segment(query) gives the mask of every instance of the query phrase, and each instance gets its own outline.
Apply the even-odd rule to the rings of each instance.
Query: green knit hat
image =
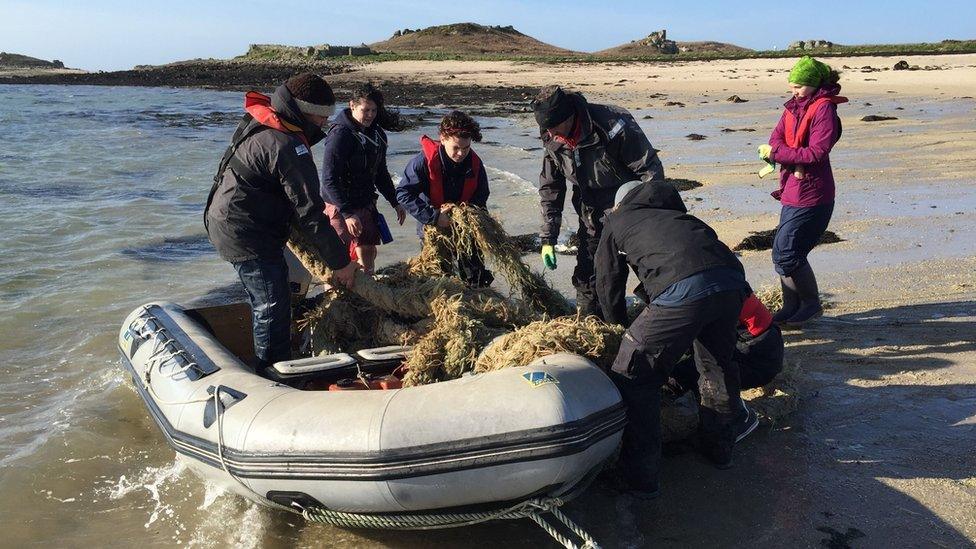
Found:
[[[815,87],[819,87],[826,81],[830,74],[831,68],[826,64],[816,60],[809,56],[804,56],[794,65],[789,74],[789,83]]]

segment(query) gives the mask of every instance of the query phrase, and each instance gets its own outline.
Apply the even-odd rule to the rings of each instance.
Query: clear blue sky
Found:
[[[94,70],[114,70],[200,57],[230,57],[244,52],[250,43],[317,44],[353,45],[386,39],[397,29],[470,21],[490,25],[514,25],[518,30],[551,44],[575,50],[594,51],[646,36],[649,32],[664,28],[674,40],[716,40],[758,49],[782,48],[797,39],[825,39],[846,44],[917,42],[976,38],[976,0],[862,0],[796,2],[692,0],[660,2],[654,1],[503,0],[498,2],[419,0],[280,2],[244,0],[166,0],[159,2],[104,0],[74,1],[0,0],[0,51],[61,60],[68,66]]]

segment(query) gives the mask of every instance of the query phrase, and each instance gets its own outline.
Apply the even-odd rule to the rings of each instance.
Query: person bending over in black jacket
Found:
[[[706,224],[688,213],[675,188],[668,183],[631,181],[618,189],[612,210],[604,217],[603,230],[595,256],[596,292],[608,322],[627,325],[625,295],[628,267],[633,268],[651,302],[628,328],[609,374],[621,393],[627,408],[628,423],[624,432],[621,463],[625,478],[638,496],[650,497],[657,494],[661,448],[660,415],[661,390],[677,361],[691,346],[698,371],[701,397],[699,432],[703,451],[719,468],[731,467],[732,449],[737,432],[736,423],[746,424],[755,418],[740,401],[739,376],[731,359],[736,341],[736,326],[743,301],[750,292],[741,263]]]
[[[205,208],[204,221],[210,240],[220,256],[234,266],[248,296],[252,312],[256,372],[263,375],[276,362],[291,359],[291,298],[283,250],[293,223],[317,247],[328,267],[333,270],[334,282],[352,287],[357,264],[350,262],[346,249],[330,225],[319,190],[319,177],[309,148],[323,137],[321,128],[333,111],[335,100],[332,90],[322,78],[309,72],[291,78],[269,97],[254,91],[245,94],[245,113],[221,161]]]

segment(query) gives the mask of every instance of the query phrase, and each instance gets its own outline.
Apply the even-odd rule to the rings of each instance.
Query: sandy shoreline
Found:
[[[737,94],[747,99],[752,95],[782,94],[785,90],[785,77],[795,60],[785,58],[702,61],[667,63],[552,63],[493,61],[401,61],[371,64],[342,75],[343,80],[360,76],[366,79],[383,79],[394,78],[405,81],[422,81],[458,85],[541,87],[550,84],[569,85],[597,98],[609,98],[629,108],[638,108],[647,104],[646,96],[655,93],[683,96]],[[824,59],[833,67],[842,71],[845,90],[858,95],[892,93],[915,96],[963,96],[976,94],[976,54],[919,56],[905,58],[911,65],[940,68],[936,70],[891,70],[901,57],[841,57]],[[867,72],[861,67],[872,67],[878,71]]]
[[[787,334],[789,360],[801,367],[801,407],[795,415],[744,445],[730,476],[703,468],[691,452],[667,459],[662,502],[640,503],[598,488],[575,505],[576,517],[606,517],[606,508],[617,510],[611,523],[591,522],[598,540],[609,546],[788,546],[965,546],[976,541],[976,460],[970,446],[976,431],[976,346],[976,246],[970,242],[976,231],[976,128],[971,124],[976,107],[976,55],[911,57],[909,63],[941,69],[908,71],[889,70],[900,58],[835,58],[827,61],[842,71],[843,92],[852,102],[842,107],[845,134],[831,156],[838,185],[838,199],[831,227],[846,241],[817,248],[810,257],[834,306],[825,319],[803,331]],[[756,179],[755,145],[765,141],[785,98],[785,76],[793,60],[772,59],[662,65],[629,63],[558,65],[494,62],[403,62],[371,65],[341,78],[390,79],[485,86],[564,84],[583,92],[590,100],[613,102],[632,109],[661,153],[668,175],[703,181],[704,187],[683,193],[693,212],[710,223],[730,246],[754,230],[775,228],[779,207],[767,195],[776,182]],[[768,251],[742,254],[751,281],[758,285],[775,280]],[[555,278],[566,292],[572,261],[562,261]],[[755,131],[723,133],[714,119]],[[889,122],[861,122],[869,113],[898,117]],[[690,142],[681,137],[688,130],[707,135],[706,141]],[[704,514],[721,517],[705,528],[700,521]],[[746,103],[726,103],[729,95],[739,95]]]
[[[662,498],[651,502],[634,501],[599,483],[565,510],[605,547],[970,546],[976,541],[976,390],[976,183],[976,126],[976,54],[906,57],[912,65],[946,67],[940,70],[862,72],[861,67],[890,68],[900,57],[832,58],[828,62],[844,71],[843,138],[830,156],[838,185],[837,204],[831,226],[845,241],[816,248],[810,258],[833,305],[826,317],[802,332],[787,333],[788,360],[800,367],[800,410],[778,425],[765,425],[738,447],[734,469],[716,472],[685,447],[665,459]],[[700,180],[704,186],[682,194],[693,213],[711,224],[730,246],[752,231],[774,228],[779,206],[767,195],[776,182],[756,178],[755,145],[765,141],[785,98],[785,76],[792,59],[667,63],[554,64],[493,62],[384,62],[327,77],[343,90],[362,80],[385,82],[399,106],[473,106],[500,103],[515,122],[503,131],[534,132],[525,93],[549,83],[567,84],[593,99],[630,107],[660,152],[668,176]],[[405,547],[501,545],[512,547],[541,547],[549,538],[526,523],[504,523],[431,533],[334,530],[272,516],[262,543],[268,547],[334,544]],[[35,506],[10,504],[8,520],[39,533],[71,516],[84,541],[112,539],[118,524],[59,512],[38,519]],[[116,404],[98,424],[107,431],[119,431],[118,417],[169,459],[169,451],[139,407],[139,420],[119,415]],[[523,233],[538,224],[537,201],[530,193],[504,216],[505,225]],[[758,286],[775,280],[768,251],[742,254],[751,282]],[[568,294],[573,258],[560,256],[558,270],[550,277]],[[534,158],[518,175],[531,183],[538,174]],[[861,122],[869,113],[898,117],[888,122]],[[88,490],[89,479],[80,476],[68,485]],[[129,538],[148,536],[139,520]],[[690,142],[684,135],[695,131],[707,139]],[[38,474],[26,467],[22,477],[33,480]],[[727,103],[733,93],[748,102]],[[65,471],[60,460],[50,470]]]

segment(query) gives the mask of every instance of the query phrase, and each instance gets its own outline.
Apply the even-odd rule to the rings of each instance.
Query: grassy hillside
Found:
[[[60,60],[47,61],[19,54],[0,52],[0,68],[41,68],[60,69],[65,67]]]
[[[496,55],[520,57],[533,56],[543,57],[554,56],[573,56],[582,54],[547,44],[524,34],[510,26],[486,26],[473,23],[461,23],[430,27],[423,29],[398,31],[390,39],[368,45],[371,49],[379,53],[431,56],[475,56]]]

